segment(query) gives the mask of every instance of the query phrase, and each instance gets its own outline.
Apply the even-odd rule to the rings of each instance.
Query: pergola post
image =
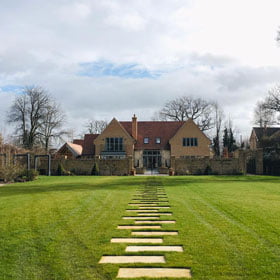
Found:
[[[51,155],[35,155],[34,158],[34,167],[36,171],[37,169],[37,159],[41,157],[47,157],[48,159],[48,176],[51,176]]]

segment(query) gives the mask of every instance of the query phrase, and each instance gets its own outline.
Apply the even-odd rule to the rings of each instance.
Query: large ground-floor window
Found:
[[[147,169],[155,169],[161,167],[162,163],[161,161],[161,157],[160,150],[144,150],[143,153],[143,167],[145,167]]]

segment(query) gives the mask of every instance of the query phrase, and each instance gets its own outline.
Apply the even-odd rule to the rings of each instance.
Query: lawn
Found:
[[[139,187],[157,185],[164,186],[174,215],[170,219],[176,219],[176,224],[164,225],[163,229],[180,231],[178,236],[164,236],[164,245],[184,245],[184,252],[164,253],[167,263],[159,266],[174,267],[191,267],[193,279],[209,279],[213,280],[226,279],[280,279],[280,178],[255,176],[186,176],[184,177],[41,177],[34,182],[13,184],[0,187],[0,279],[115,279],[119,266],[115,264],[97,264],[102,255],[124,255],[126,244],[110,244],[111,237],[130,237],[130,230],[116,230],[118,224],[130,224],[131,221],[122,220],[129,203]],[[152,255],[155,253],[145,253],[145,255]]]

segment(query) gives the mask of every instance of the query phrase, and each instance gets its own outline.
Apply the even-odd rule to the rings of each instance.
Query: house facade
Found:
[[[280,146],[280,127],[253,127],[249,141],[251,151],[252,150],[256,150],[260,148],[267,148],[273,146]]]
[[[74,140],[75,146],[71,145],[71,149],[76,148],[80,153],[80,158],[92,157],[103,160],[110,159],[123,159],[127,158],[131,159],[131,167],[140,172],[144,170],[152,170],[169,169],[172,165],[172,159],[188,157],[210,157],[211,150],[210,147],[211,142],[208,138],[191,119],[184,122],[172,121],[138,121],[134,114],[131,121],[118,121],[115,117],[101,134],[86,134],[84,140]],[[64,146],[64,150],[60,149],[57,154],[62,156],[68,146]]]

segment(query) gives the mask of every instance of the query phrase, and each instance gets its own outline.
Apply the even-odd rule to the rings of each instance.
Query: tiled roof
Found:
[[[253,127],[253,129],[255,132],[258,139],[259,140],[264,136],[270,137],[271,136],[277,132],[279,132],[280,131],[280,127],[269,127],[263,128],[257,127]]]
[[[84,139],[83,150],[82,155],[94,155],[95,153],[95,147],[93,142],[97,137],[100,134],[85,134]]]
[[[73,144],[75,144],[83,146],[84,144],[84,140],[82,139],[74,139],[73,142]]]
[[[175,135],[178,130],[185,122],[171,121],[142,121],[137,122],[138,130],[138,134],[137,141],[135,145],[135,150],[150,149],[169,149],[169,145],[168,141]],[[119,122],[127,131],[132,136],[132,124],[131,120],[126,122]],[[149,138],[149,143],[144,145],[144,140],[145,136]],[[156,144],[156,138],[160,137],[160,144]]]
[[[69,148],[74,156],[76,157],[81,155],[83,150],[83,147],[80,145],[75,144],[68,142],[66,144]]]

